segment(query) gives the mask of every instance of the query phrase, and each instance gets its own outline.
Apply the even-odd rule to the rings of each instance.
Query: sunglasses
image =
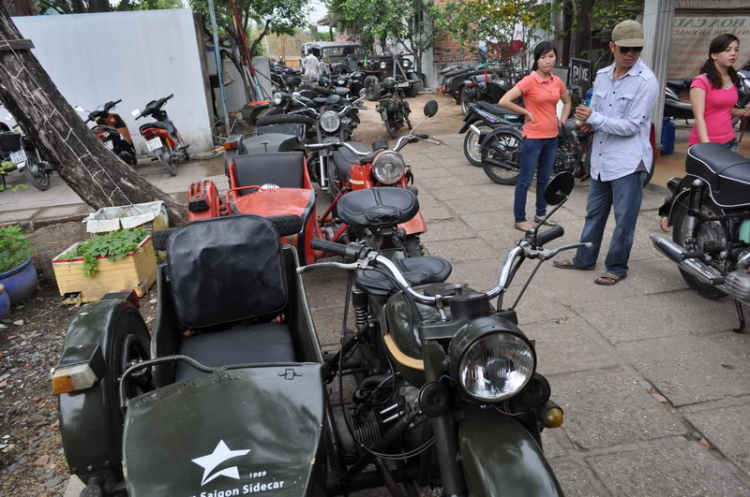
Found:
[[[627,47],[619,46],[619,52],[622,54],[626,54],[630,52],[640,53],[643,49],[643,47]]]

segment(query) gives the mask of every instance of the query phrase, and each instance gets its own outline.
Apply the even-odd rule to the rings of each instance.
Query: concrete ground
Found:
[[[521,327],[537,344],[538,370],[550,380],[555,401],[566,411],[564,426],[544,433],[545,450],[567,496],[723,496],[750,495],[750,426],[746,420],[750,407],[750,336],[731,332],[737,321],[731,300],[707,301],[688,289],[676,268],[652,248],[648,236],[660,232],[656,210],[666,194],[663,189],[652,185],[646,189],[632,253],[629,277],[615,286],[605,288],[592,282],[605,268],[587,272],[557,270],[548,262],[537,274],[517,308]],[[478,291],[494,286],[502,260],[521,234],[512,227],[513,188],[492,184],[481,169],[468,165],[461,148],[463,136],[457,134],[463,117],[448,97],[423,95],[411,101],[415,116],[420,114],[421,103],[433,97],[442,105],[439,113],[419,130],[444,142],[440,147],[423,143],[407,146],[403,152],[414,173],[428,232],[421,237],[429,254],[444,257],[453,264],[452,283],[465,282]],[[344,309],[345,274],[326,270],[306,275],[310,302],[323,345],[336,347]],[[50,192],[24,192],[8,204],[9,193],[0,194],[0,223],[22,212],[41,214],[59,200],[74,199],[57,178]],[[576,186],[568,203],[554,216],[567,232],[555,245],[577,242],[584,222],[587,184]],[[185,165],[176,179],[155,170],[152,180],[169,191],[183,191],[192,180],[221,170],[206,170],[204,165]],[[358,138],[367,143],[385,131],[373,109],[364,113]],[[511,304],[534,265],[528,261],[518,275],[505,303]],[[606,252],[614,223],[611,219],[602,249]],[[530,209],[536,197],[532,189],[528,199]],[[384,495],[381,491],[357,495]]]

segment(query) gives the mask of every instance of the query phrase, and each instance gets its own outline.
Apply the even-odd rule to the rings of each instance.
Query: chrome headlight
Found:
[[[387,65],[388,64],[384,61],[381,61],[380,64],[380,69],[386,69]]]
[[[478,401],[488,403],[502,402],[521,392],[534,374],[536,363],[535,352],[528,339],[519,331],[512,331],[502,326],[475,328],[470,324],[451,341],[449,353],[452,375],[466,394]]]
[[[346,81],[343,77],[342,77],[338,79],[338,85],[341,86],[345,85]]]
[[[283,100],[283,95],[279,92],[277,92],[273,94],[272,103],[276,106],[277,106],[281,105]]]
[[[383,151],[374,161],[372,167],[373,174],[378,181],[383,184],[390,185],[396,183],[404,176],[406,169],[406,165],[404,160],[398,152],[392,151]]]
[[[402,64],[404,68],[408,68],[410,65],[410,61],[408,60],[404,60],[403,59]]]
[[[339,117],[337,113],[333,111],[326,111],[321,115],[319,119],[320,125],[323,130],[328,133],[332,133],[338,130],[341,122]]]

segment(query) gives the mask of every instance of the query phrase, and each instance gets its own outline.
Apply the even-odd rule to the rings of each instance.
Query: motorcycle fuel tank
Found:
[[[164,387],[130,400],[127,407],[123,447],[125,477],[129,496],[216,497],[248,495],[303,496],[320,494],[325,477],[325,457],[323,440],[325,395],[320,364],[300,364],[294,365],[243,368],[221,371]]]

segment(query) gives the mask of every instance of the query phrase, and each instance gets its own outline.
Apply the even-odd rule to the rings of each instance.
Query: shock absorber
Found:
[[[686,242],[690,243],[691,245],[695,243],[694,233],[697,222],[697,218],[700,214],[702,205],[704,184],[702,180],[696,178],[691,185],[688,200],[688,206],[686,224],[687,231],[686,234]]]
[[[368,301],[366,293],[355,285],[352,288],[352,302],[355,318],[356,329],[359,331],[363,329],[367,324],[367,313]]]

